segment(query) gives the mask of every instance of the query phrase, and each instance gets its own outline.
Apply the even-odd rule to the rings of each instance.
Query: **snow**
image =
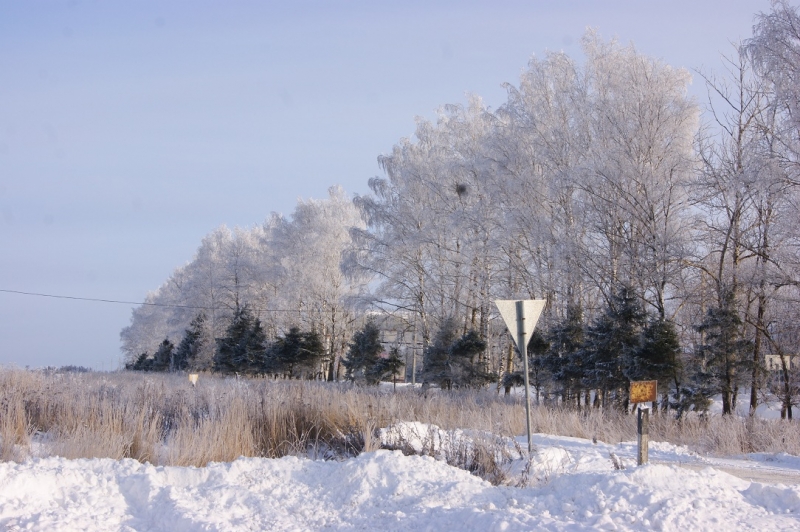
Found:
[[[612,444],[539,434],[533,439],[538,451],[529,461],[518,454],[526,439],[493,439],[517,457],[507,464],[509,478],[518,484],[521,472],[528,471],[524,486],[494,485],[432,456],[405,456],[400,450],[380,450],[342,461],[313,460],[299,456],[277,459],[241,458],[229,463],[213,463],[204,468],[155,466],[131,460],[69,460],[57,457],[33,458],[23,463],[0,462],[0,530],[166,531],[213,530],[610,530],[800,530],[800,458],[787,455],[754,455],[722,459],[699,456],[683,447],[653,441],[650,448],[651,464],[635,467],[635,443]],[[439,447],[427,449],[443,458],[446,445],[471,445],[488,435],[467,431],[444,431],[436,427],[409,422],[381,430],[382,441],[424,450],[427,435],[435,435]],[[724,472],[724,468],[737,472],[780,473],[780,482],[755,482]],[[609,453],[614,453],[625,468],[615,471]]]

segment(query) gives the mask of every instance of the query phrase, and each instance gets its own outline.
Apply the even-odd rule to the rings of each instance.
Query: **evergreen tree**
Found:
[[[669,403],[668,398],[670,387],[674,385],[676,391],[680,389],[679,373],[680,367],[680,354],[681,350],[678,335],[673,322],[669,320],[651,319],[644,330],[642,336],[642,344],[634,360],[633,366],[628,373],[628,377],[632,380],[657,380],[659,391],[663,397],[662,408],[666,408]]]
[[[267,351],[268,353],[266,332],[260,320],[257,317],[253,322],[245,343],[247,366],[247,372],[252,373],[264,373],[267,367]]]
[[[449,318],[444,321],[434,337],[432,342],[425,350],[423,354],[423,368],[422,375],[424,383],[435,383],[444,389],[450,389],[452,385],[451,357],[450,348],[458,337],[456,320]]]
[[[634,365],[634,361],[640,349],[642,332],[646,324],[646,314],[631,288],[624,287],[612,296],[605,311],[586,331],[583,352],[587,368],[585,374],[585,383],[592,388],[602,390],[604,402],[608,393],[614,392],[616,405],[626,410],[628,405],[629,372]]]
[[[535,388],[537,404],[539,401],[541,391],[545,384],[553,379],[552,370],[552,362],[549,357],[550,344],[543,333],[539,329],[535,329],[532,334],[527,347],[529,374],[529,384]],[[510,387],[518,387],[524,385],[524,371],[519,369],[511,373],[506,374],[503,379],[503,385],[510,391]]]
[[[497,375],[487,371],[481,365],[480,356],[486,349],[486,343],[477,331],[471,330],[459,337],[457,323],[455,319],[450,318],[445,321],[432,342],[425,351],[423,365],[423,378],[425,382],[434,382],[444,389],[450,389],[454,386],[465,386],[480,387],[497,380]]]
[[[152,359],[148,358],[148,353],[145,352],[140,354],[134,362],[130,363],[125,366],[127,370],[144,371],[150,371],[151,367]]]
[[[165,338],[159,346],[152,359],[150,362],[150,371],[161,371],[163,372],[168,371],[172,368],[171,367],[174,349],[174,346],[169,339]]]
[[[491,382],[497,382],[497,375],[488,371],[482,366],[480,358],[486,349],[487,343],[476,330],[470,330],[450,345],[450,366],[452,383],[458,386],[481,387]]]
[[[367,382],[373,382],[376,384],[391,377],[396,390],[396,378],[400,371],[405,365],[399,354],[399,350],[395,347],[390,350],[388,357],[379,357],[373,366],[367,372]]]
[[[374,384],[380,381],[380,376],[376,376],[374,368],[380,359],[380,355],[383,351],[383,347],[380,341],[380,331],[374,320],[368,320],[365,324],[363,329],[355,333],[351,342],[346,356],[342,362],[346,369],[346,378],[351,380],[362,381]]]
[[[203,345],[205,338],[204,331],[206,319],[205,314],[201,312],[191,322],[189,328],[185,330],[184,336],[177,348],[174,354],[173,361],[173,369],[177,371],[183,371],[192,367],[195,360]]]
[[[548,382],[552,382],[553,378],[550,362],[548,355],[550,348],[550,344],[545,335],[541,330],[535,329],[528,343],[527,350],[529,369],[529,383],[534,387],[537,405],[539,403],[542,390]]]
[[[236,310],[223,338],[217,339],[217,353],[214,358],[214,370],[223,373],[254,373],[262,369],[265,350],[266,337],[260,321],[254,317],[248,308],[244,306]]]
[[[302,377],[311,378],[315,377],[315,370],[325,352],[321,339],[315,331],[303,332],[297,327],[293,327],[283,336],[278,338],[269,349],[266,355],[266,370],[273,373],[280,373],[289,378],[298,378]]]
[[[582,386],[585,380],[586,364],[582,351],[584,340],[584,327],[582,310],[579,305],[568,305],[565,319],[551,328],[547,335],[549,347],[546,357],[546,363],[555,382],[559,384],[562,398],[565,404],[569,403],[571,398],[575,398],[579,405]]]
[[[731,415],[735,407],[735,397],[740,379],[749,365],[749,355],[753,345],[741,336],[742,322],[737,311],[733,291],[727,291],[723,296],[719,307],[709,309],[703,322],[697,330],[705,335],[705,343],[698,348],[699,361],[696,380],[704,384],[697,392],[708,397],[717,393],[722,394],[722,415]]]

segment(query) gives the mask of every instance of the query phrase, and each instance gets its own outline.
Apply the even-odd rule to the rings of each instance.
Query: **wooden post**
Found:
[[[638,442],[637,465],[643,465],[648,463],[649,426],[649,408],[638,408],[637,410]]]

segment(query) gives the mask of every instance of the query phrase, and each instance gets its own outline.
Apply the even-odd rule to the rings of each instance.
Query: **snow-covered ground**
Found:
[[[58,458],[35,458],[21,464],[0,462],[0,526],[7,530],[120,530],[124,531],[261,530],[800,530],[800,458],[786,455],[753,455],[723,459],[706,458],[669,444],[651,442],[649,466],[635,467],[635,442],[610,445],[573,438],[537,435],[534,441],[538,451],[531,461],[520,458],[506,465],[511,479],[527,478],[526,487],[496,486],[429,456],[405,456],[399,451],[380,450],[342,461],[325,461],[294,457],[276,459],[242,458],[230,463],[216,463],[204,468],[158,467],[129,460],[69,460]],[[469,442],[475,434],[459,431],[448,433],[417,424],[407,424],[381,432],[385,443],[405,438],[409,448],[425,443],[414,438],[422,434],[436,434],[440,446],[453,441]],[[612,452],[625,469],[613,468]],[[516,441],[525,446],[525,437]]]

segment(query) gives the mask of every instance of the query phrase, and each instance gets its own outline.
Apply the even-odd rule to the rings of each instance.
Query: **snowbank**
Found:
[[[469,530],[749,530],[800,530],[800,487],[748,482],[707,466],[695,471],[679,467],[680,459],[697,459],[681,448],[659,443],[650,454],[676,463],[632,467],[627,445],[608,446],[577,439],[539,435],[535,441],[540,452],[532,462],[550,474],[527,488],[496,486],[429,456],[405,456],[399,451],[377,451],[341,462],[289,457],[278,459],[242,458],[230,463],[216,463],[204,468],[158,467],[129,460],[68,460],[60,458],[33,459],[21,464],[0,463],[0,525],[8,530],[145,530],[160,531],[219,530]],[[628,467],[614,471],[607,455],[613,447]]]

